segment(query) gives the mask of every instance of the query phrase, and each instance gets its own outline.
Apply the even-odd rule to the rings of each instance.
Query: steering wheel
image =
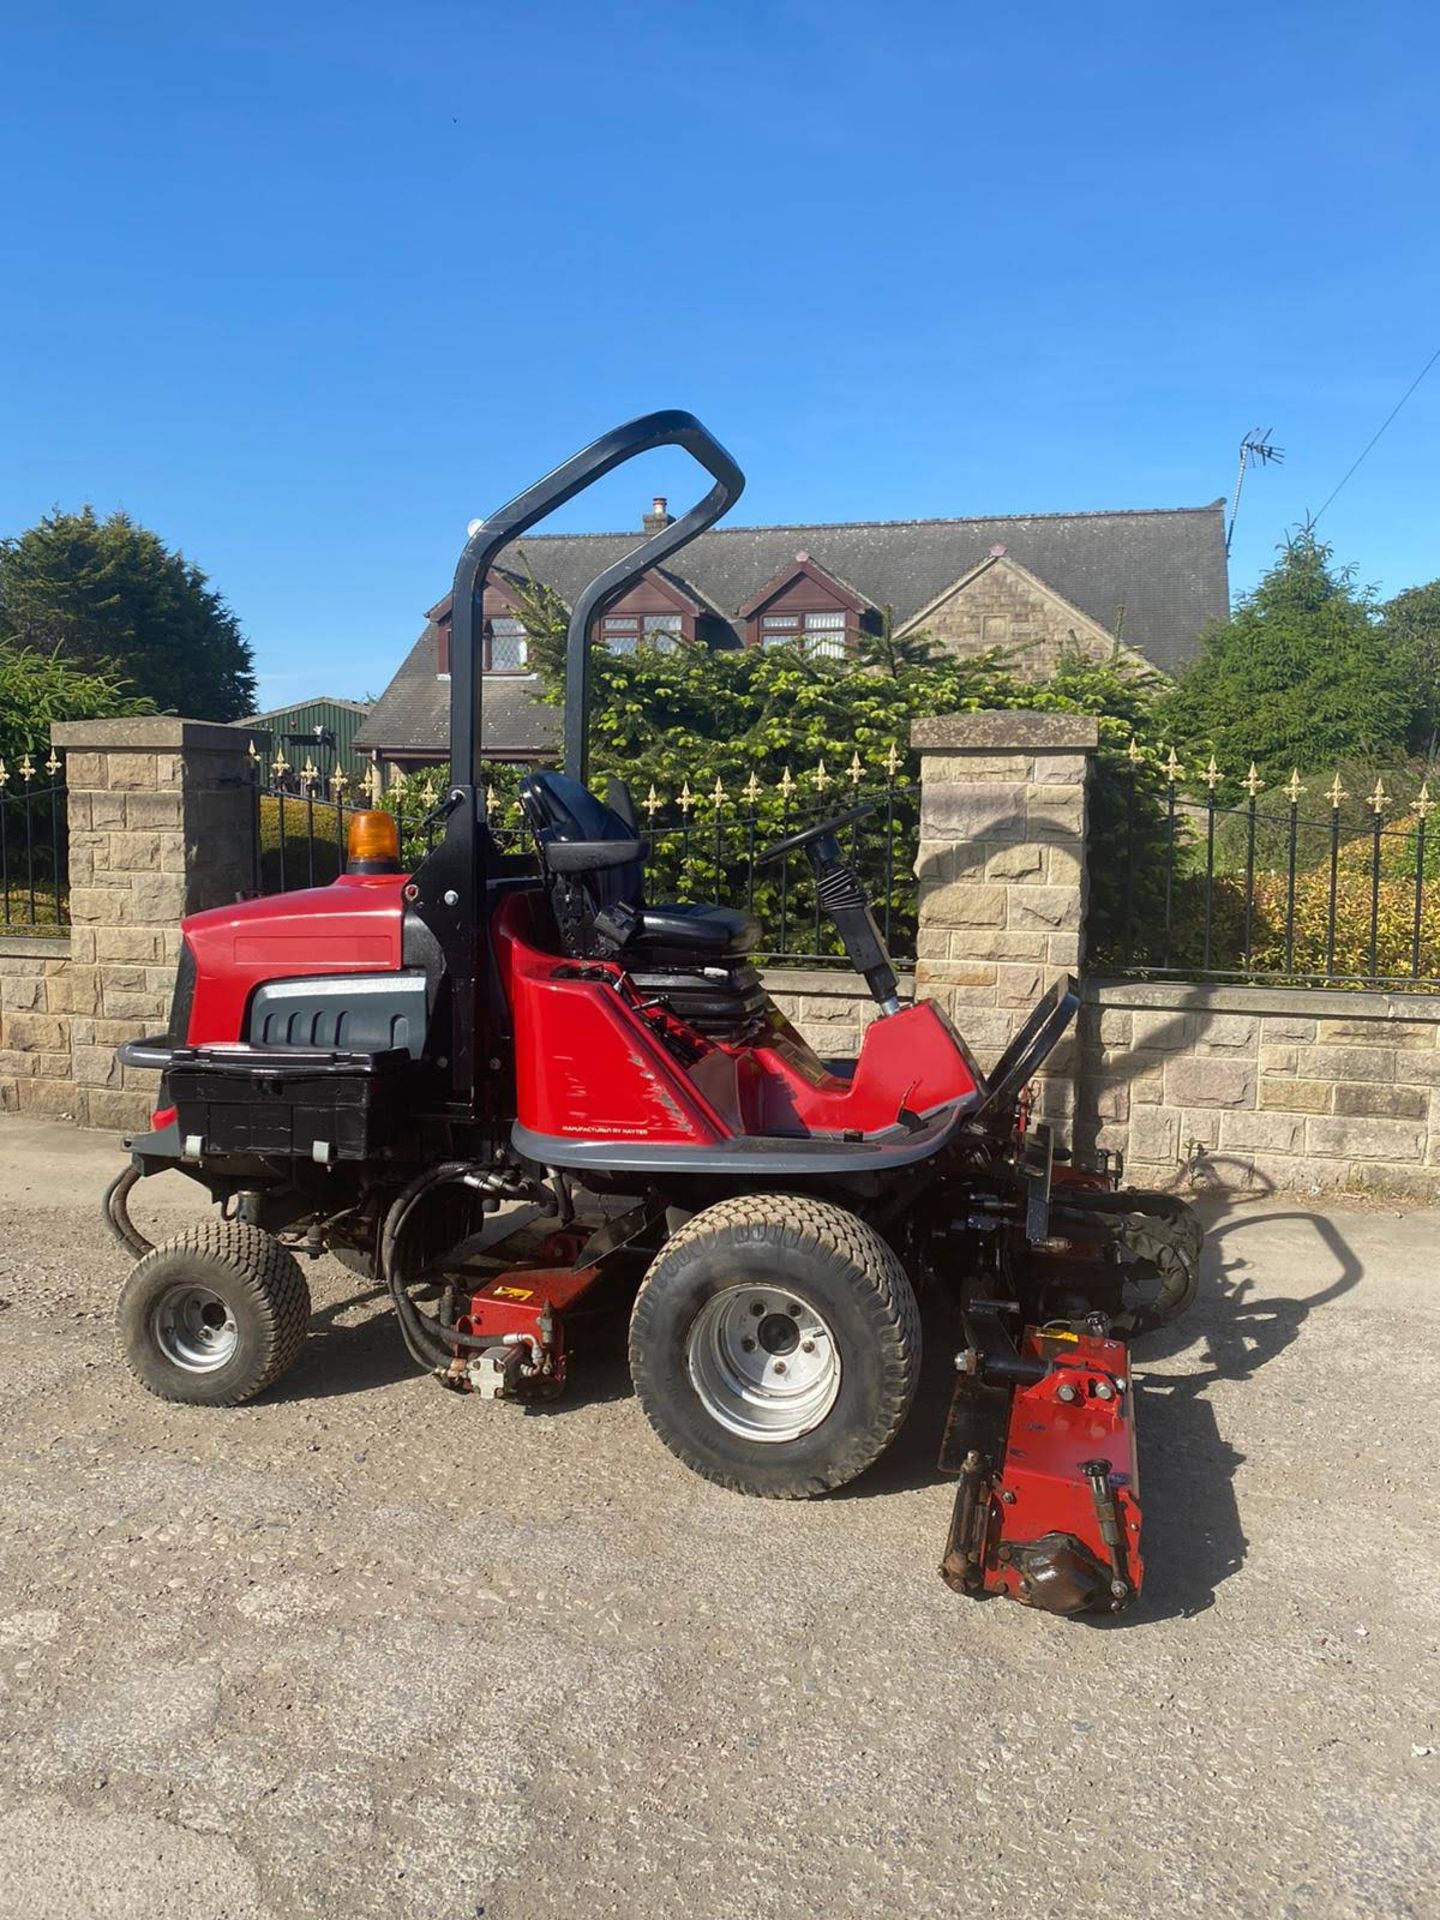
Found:
[[[755,867],[762,867],[784,858],[793,852],[809,847],[824,838],[876,811],[876,802],[857,806],[839,815],[815,824],[777,842],[755,858]]]

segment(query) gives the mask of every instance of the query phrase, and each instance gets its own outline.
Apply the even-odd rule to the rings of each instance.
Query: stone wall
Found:
[[[1138,1184],[1171,1185],[1182,1173],[1224,1186],[1314,1190],[1358,1188],[1432,1196],[1440,1193],[1440,996],[1129,982],[1089,981],[1082,1010],[1079,1145],[1118,1148],[1126,1155],[1128,1177]]]
[[[1027,712],[979,712],[917,721],[911,740],[921,757],[921,788],[916,993],[939,1001],[983,1064],[993,1061],[1055,978],[1078,969],[1082,958],[1089,757],[1098,740],[1097,723],[1088,717]],[[1074,1048],[1066,1041],[1047,1065],[1044,1101],[1047,1113],[1065,1118],[1071,1105]]]
[[[68,957],[45,961],[44,1007],[6,1017],[0,1062],[19,1049],[37,1053],[40,1063],[27,1090],[15,1075],[15,1103],[21,1109],[71,1113],[80,1124],[127,1129],[145,1123],[157,1077],[117,1065],[116,1046],[166,1025],[179,947],[179,921],[185,914],[232,900],[251,885],[253,814],[244,736],[225,726],[162,717],[56,724],[52,739],[66,751],[71,923]],[[21,958],[12,993],[29,991],[31,979]],[[0,1102],[9,1074],[0,1065]]]
[[[1012,651],[1017,672],[1036,681],[1052,674],[1064,653],[1079,653],[1095,660],[1112,658],[1117,644],[1113,635],[1008,556],[998,554],[986,559],[947,594],[912,619],[901,633],[924,631],[950,651],[969,658],[998,647]]]
[[[806,970],[776,966],[763,970],[762,981],[778,1007],[822,1058],[852,1058],[858,1053],[864,1030],[877,1015],[876,1005],[863,982],[847,968]],[[903,974],[896,976],[901,1001],[914,999],[914,976]]]
[[[0,936],[0,1111],[37,1113],[53,1117],[73,1117],[76,1103],[72,1074],[71,1033],[74,987],[68,935]]]

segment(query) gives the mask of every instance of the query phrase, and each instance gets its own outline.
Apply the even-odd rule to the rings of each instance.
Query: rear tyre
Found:
[[[693,1216],[672,1238],[647,1273],[632,1312],[629,1355],[632,1376],[645,1416],[663,1443],[695,1473],[738,1492],[769,1498],[809,1498],[842,1486],[869,1467],[894,1439],[913,1401],[920,1371],[921,1328],[914,1290],[894,1253],[873,1229],[839,1206],[798,1196],[764,1195],[728,1199]]]
[[[141,1385],[164,1400],[200,1405],[235,1406],[251,1398],[278,1380],[298,1355],[310,1322],[311,1304],[307,1283],[294,1256],[259,1228],[241,1222],[210,1220],[157,1247],[137,1263],[122,1289],[117,1308],[117,1335],[122,1358]]]

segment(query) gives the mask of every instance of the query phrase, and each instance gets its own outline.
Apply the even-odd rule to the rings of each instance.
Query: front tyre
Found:
[[[123,1359],[141,1385],[164,1400],[201,1405],[235,1406],[265,1390],[294,1363],[307,1332],[311,1311],[309,1289],[295,1257],[261,1229],[245,1223],[215,1219],[189,1229],[147,1254],[134,1268],[122,1289],[117,1308],[117,1337]]]
[[[914,1290],[893,1251],[868,1225],[838,1206],[797,1196],[734,1197],[695,1214],[671,1239],[653,1264],[637,1296],[630,1327],[630,1368],[644,1414],[663,1443],[696,1473],[735,1491],[769,1498],[808,1498],[844,1485],[871,1465],[894,1439],[913,1401],[920,1370],[921,1330]]]

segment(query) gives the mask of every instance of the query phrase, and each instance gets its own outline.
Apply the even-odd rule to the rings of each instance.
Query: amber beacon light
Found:
[[[400,870],[400,848],[397,816],[379,809],[356,812],[350,823],[347,840],[347,872],[353,874],[393,873]]]

